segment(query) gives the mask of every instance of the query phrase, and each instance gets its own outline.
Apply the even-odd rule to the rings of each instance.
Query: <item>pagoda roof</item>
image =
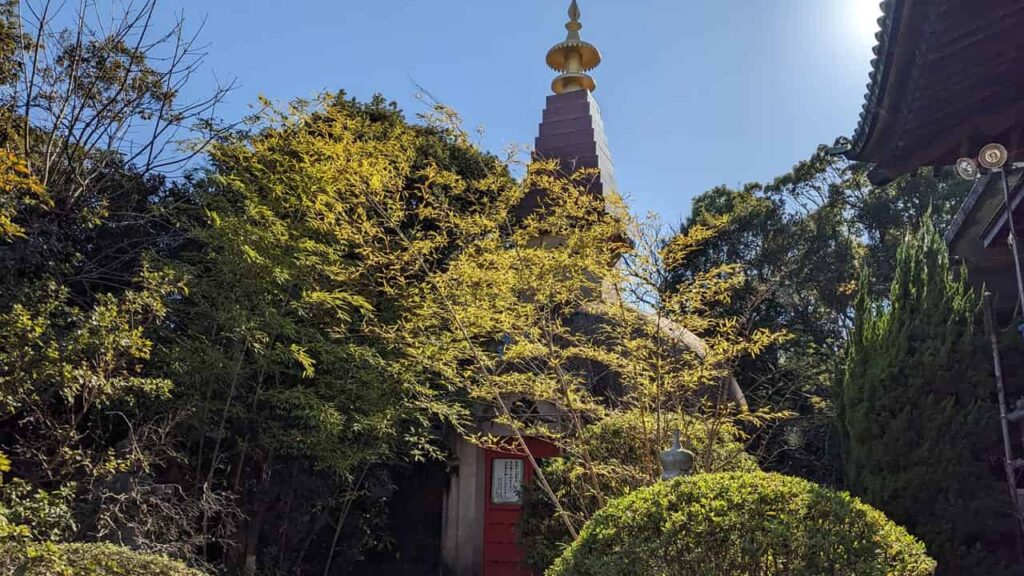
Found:
[[[885,0],[881,5],[883,11],[865,103],[848,158],[877,165],[870,178],[876,183],[886,182],[923,166],[950,165],[960,156],[974,156],[983,145],[998,140],[1010,149],[1011,157],[1019,157],[1024,145],[1024,2],[1019,0]]]

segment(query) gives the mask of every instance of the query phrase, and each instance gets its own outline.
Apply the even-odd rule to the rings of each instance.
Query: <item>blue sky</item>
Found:
[[[584,38],[601,48],[605,61],[594,74],[620,186],[637,212],[658,211],[672,224],[687,215],[692,197],[713,186],[771,179],[813,153],[817,145],[854,132],[867,80],[879,0],[580,0]],[[410,117],[423,108],[415,99],[416,82],[461,113],[468,127],[484,127],[483,147],[497,152],[510,143],[532,144],[552,77],[543,60],[548,47],[564,38],[568,0],[162,0],[163,19],[182,12],[194,28],[206,19],[200,38],[210,44],[207,65],[188,90],[201,95],[217,80],[236,80],[239,86],[217,113],[226,121],[241,118],[260,94],[277,101],[342,88],[362,100],[378,92],[399,103]]]

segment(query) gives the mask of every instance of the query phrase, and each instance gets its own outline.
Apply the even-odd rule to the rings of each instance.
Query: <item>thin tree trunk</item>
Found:
[[[207,477],[207,485],[211,482],[215,471],[224,433],[226,422],[237,386],[244,357],[245,346],[243,342],[236,344],[236,364],[231,377],[229,392],[224,405],[218,427],[218,432],[214,447],[209,471]]]
[[[359,478],[353,486],[340,513],[335,530],[324,571],[324,576],[329,576],[333,560],[334,555],[343,525],[351,507],[352,502],[356,499],[358,490],[364,479],[369,467],[369,463],[364,469]]]
[[[482,356],[469,334],[468,330],[442,287],[430,279],[431,270],[426,264],[422,257],[417,257],[417,266],[427,275],[427,281],[440,297],[451,319],[455,324],[461,336],[473,355],[477,368],[485,378],[489,379],[493,377],[492,369]],[[555,507],[558,514],[574,539],[578,536],[578,532],[573,524],[572,520],[551,488],[546,476],[526,444],[525,440],[518,426],[511,426],[519,444],[523,447],[526,455],[537,476],[542,489]],[[501,411],[502,416],[511,422],[511,413],[500,394],[497,394],[495,399]],[[404,231],[398,226],[393,229],[401,240],[409,245],[409,240]],[[374,208],[381,216],[387,216],[386,212],[378,204],[373,203]]]
[[[299,576],[303,573],[303,561],[308,550],[312,542],[315,538],[317,534],[324,526],[327,522],[327,517],[322,513],[317,515],[314,523],[307,536],[293,568],[293,573]]]

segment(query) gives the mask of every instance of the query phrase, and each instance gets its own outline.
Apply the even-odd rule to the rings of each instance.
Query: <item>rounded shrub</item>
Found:
[[[834,492],[804,480],[775,474],[757,473],[722,473],[681,478],[636,491],[607,505],[587,523],[580,535],[548,571],[546,576],[927,576],[933,574],[936,563],[928,557],[922,544],[879,512],[847,494]]]
[[[598,489],[605,498],[615,498],[653,483],[660,476],[659,453],[671,443],[671,428],[681,428],[687,447],[695,453],[699,472],[750,472],[758,470],[756,459],[748,454],[734,431],[726,428],[715,431],[715,438],[709,441],[704,424],[695,418],[681,417],[664,427],[662,437],[654,438],[655,421],[652,416],[633,411],[610,416],[584,428],[578,439],[580,446],[586,449],[591,460],[602,464],[595,472],[577,457],[562,456],[545,460],[542,464],[546,478],[565,510],[580,524],[597,512],[601,505],[593,483],[596,476]],[[524,491],[522,516],[517,526],[517,539],[524,554],[523,563],[534,573],[542,573],[551,566],[573,538],[544,491],[534,482],[527,485]]]
[[[14,573],[23,576],[205,576],[202,572],[192,569],[181,563],[162,556],[142,553],[111,544],[99,543],[82,543],[66,544],[42,543],[19,546],[12,544],[0,545],[0,574]]]

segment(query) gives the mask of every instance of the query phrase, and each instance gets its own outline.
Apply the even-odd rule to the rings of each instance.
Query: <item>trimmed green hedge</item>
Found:
[[[706,474],[660,483],[614,501],[593,517],[579,536],[548,572],[547,576],[929,576],[935,571],[935,562],[928,557],[922,544],[879,512],[847,494],[838,493],[797,478],[761,473]]]
[[[51,544],[12,544],[0,544],[0,574],[16,574],[20,576],[205,576],[202,572],[189,568],[183,564],[165,557],[141,553],[111,544]]]
[[[656,424],[653,416],[636,411],[614,414],[585,427],[578,439],[592,461],[602,463],[598,477],[598,486],[603,498],[612,499],[649,485],[660,476],[659,454],[672,440],[671,428],[680,427],[686,440],[686,447],[694,452],[699,468],[709,461],[711,470],[697,468],[701,472],[758,472],[757,460],[747,453],[735,430],[724,427],[714,432],[712,442],[704,423],[693,417],[679,415],[671,424],[662,427],[663,432],[661,438],[652,438]],[[534,573],[540,574],[546,571],[572,541],[571,535],[546,494],[535,481],[524,489],[522,515],[517,526],[517,537],[524,554],[523,563]],[[545,476],[566,511],[579,523],[586,522],[600,507],[600,501],[593,487],[591,468],[578,457],[563,456],[545,460],[542,465]]]

